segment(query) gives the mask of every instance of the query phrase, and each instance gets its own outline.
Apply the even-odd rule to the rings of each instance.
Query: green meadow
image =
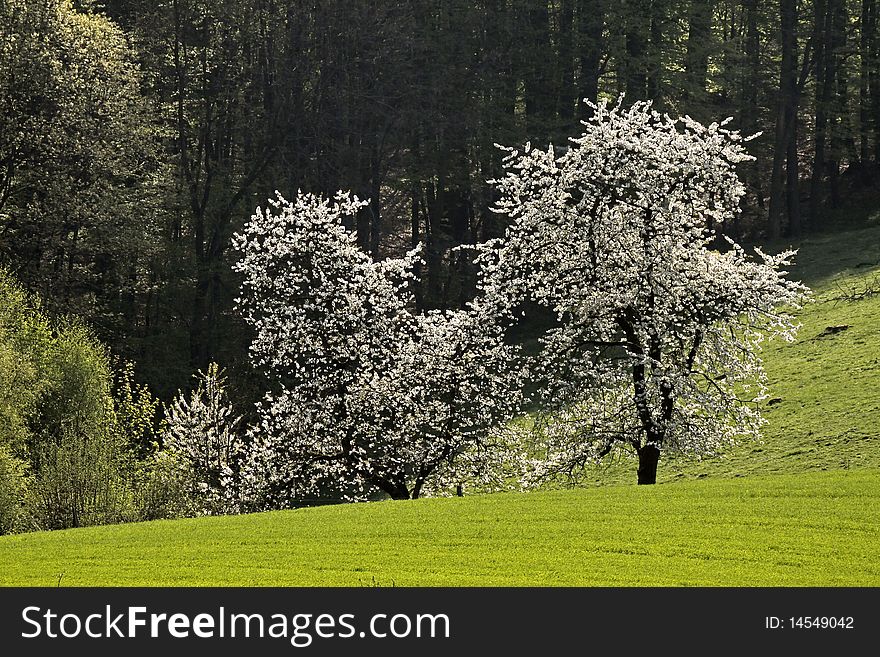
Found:
[[[194,586],[198,585],[323,586],[879,586],[880,579],[880,227],[803,241],[794,275],[816,289],[815,299],[798,314],[803,325],[796,343],[770,343],[763,352],[772,387],[766,410],[768,422],[763,440],[702,461],[661,460],[658,486],[635,487],[635,464],[621,460],[590,472],[585,487],[562,490],[345,505],[230,517],[203,518],[67,530],[0,537],[0,584],[39,586]]]
[[[880,473],[863,471],[696,481],[650,487],[620,486],[527,494],[502,494],[462,498],[370,503],[238,516],[154,522],[5,537],[0,544],[3,583],[19,585],[230,586],[514,586],[543,585],[586,586],[767,586],[880,585]]]

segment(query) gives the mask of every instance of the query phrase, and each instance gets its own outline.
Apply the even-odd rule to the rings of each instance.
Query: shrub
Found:
[[[0,444],[0,535],[16,532],[23,528],[28,514],[25,506],[27,493],[27,468],[25,463],[13,455],[8,447]]]
[[[129,480],[130,452],[116,415],[111,389],[111,379],[107,351],[85,327],[71,319],[53,323],[43,312],[37,300],[23,291],[8,273],[0,271],[0,448],[4,449],[5,478],[18,484],[4,484],[9,494],[25,500],[28,518],[38,527],[52,529],[120,521],[132,518],[132,488]],[[22,486],[25,465],[30,474],[26,491]]]
[[[180,392],[166,411],[163,433],[164,451],[156,462],[157,476],[153,481],[158,484],[163,481],[169,486],[182,488],[186,498],[203,514],[223,513],[236,507],[235,480],[242,447],[237,431],[240,418],[235,416],[225,390],[226,381],[222,369],[212,362],[206,372],[199,371],[195,376],[198,385],[188,396]]]
[[[35,479],[31,497],[34,513],[42,527],[50,529],[119,522],[132,518],[132,491],[126,477],[130,459],[127,442],[116,429],[116,417],[112,395],[110,370],[106,350],[80,325],[68,322],[60,326],[50,352],[50,360],[56,375],[40,402],[34,424],[34,434],[30,451],[35,473]]]
[[[0,268],[0,446],[5,445],[21,457],[24,452],[31,434],[31,426],[36,414],[38,402],[54,378],[49,357],[53,338],[48,324],[35,301],[20,288],[8,273]]]

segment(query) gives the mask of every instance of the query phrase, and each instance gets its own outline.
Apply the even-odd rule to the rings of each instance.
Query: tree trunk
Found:
[[[743,4],[745,27],[744,51],[746,63],[742,81],[743,96],[742,101],[742,124],[743,134],[752,135],[759,131],[758,116],[758,92],[760,85],[760,34],[758,28],[758,5],[757,0],[744,0]],[[757,164],[753,162],[746,165],[747,175],[750,180],[754,190],[758,207],[763,209],[765,205],[764,200],[763,176]],[[739,221],[739,214],[735,220]]]
[[[869,36],[869,58],[868,81],[870,101],[869,117],[873,124],[874,144],[874,152],[873,157],[875,164],[880,164],[880,34],[878,34],[877,18],[877,0],[870,0],[868,8],[868,20],[866,26]]]
[[[411,496],[405,485],[401,483],[398,483],[392,488],[385,491],[390,495],[392,499],[397,500],[406,500],[411,499]]]
[[[559,15],[559,54],[561,73],[561,87],[558,95],[559,99],[558,113],[566,133],[572,130],[577,101],[577,89],[574,82],[575,63],[574,52],[573,6],[575,0],[562,0]]]
[[[788,125],[789,133],[787,148],[786,175],[786,188],[788,220],[788,234],[798,238],[801,234],[801,225],[800,206],[797,128],[798,118],[795,107],[789,107]]]
[[[646,99],[647,94],[646,53],[646,24],[650,22],[651,16],[651,3],[646,1],[630,0],[627,5],[625,46],[626,50],[626,56],[624,60],[626,104],[630,105],[637,101]]]
[[[782,228],[782,218],[785,205],[784,194],[785,189],[783,175],[783,166],[786,155],[785,143],[784,143],[786,132],[785,120],[786,112],[782,106],[778,109],[775,133],[774,155],[771,174],[769,214],[769,235],[771,239],[777,239],[781,236]]]
[[[440,224],[442,220],[445,181],[444,160],[441,158],[437,180],[437,183],[431,182],[426,183],[426,204],[424,237],[425,241],[425,259],[427,271],[427,284],[424,290],[424,297],[428,304],[436,303],[440,297],[440,279],[441,255],[439,241]]]
[[[706,101],[706,93],[710,44],[712,24],[712,0],[692,0],[688,17],[688,35],[686,43],[686,76],[685,99],[703,105]]]
[[[530,7],[525,13],[525,29],[528,36],[527,43],[529,49],[524,53],[525,59],[524,83],[526,118],[529,136],[536,139],[548,138],[555,108],[555,99],[553,78],[556,68],[556,64],[550,37],[550,15],[547,3],[531,3]]]
[[[865,42],[863,51],[866,55],[867,96],[864,100],[863,110],[865,114],[863,129],[866,135],[866,142],[872,132],[874,141],[873,159],[875,163],[880,163],[880,37],[877,30],[877,0],[863,0],[863,30]],[[872,157],[869,149],[868,158]]]
[[[578,11],[579,28],[581,37],[580,50],[581,55],[580,80],[581,97],[579,101],[580,113],[581,118],[585,118],[592,114],[592,109],[581,101],[587,99],[595,103],[598,97],[601,59],[603,49],[602,38],[604,27],[604,0],[580,0]]]
[[[781,236],[786,203],[785,194],[785,180],[783,176],[783,164],[790,155],[789,142],[794,136],[794,122],[789,119],[796,114],[797,76],[796,48],[797,0],[780,0],[781,22],[782,60],[781,64],[779,98],[775,134],[769,215],[770,221],[769,230],[771,238],[777,239]]]
[[[833,73],[827,73],[832,77],[834,90],[832,97],[830,119],[831,128],[829,172],[831,207],[838,208],[841,202],[840,177],[841,163],[845,158],[845,149],[849,143],[851,155],[856,156],[849,117],[849,80],[846,62],[848,44],[847,39],[848,13],[845,0],[830,0],[829,5],[829,16],[831,35],[832,51],[829,55],[829,61],[833,66]]]
[[[822,202],[824,172],[825,174],[825,153],[827,125],[827,105],[831,90],[831,81],[827,75],[827,63],[830,47],[826,0],[815,0],[814,9],[814,30],[813,34],[815,61],[814,73],[815,89],[814,154],[811,176],[808,219],[812,230],[816,230],[820,225],[819,213]]]
[[[664,12],[665,5],[655,0],[651,3],[649,33],[650,33],[649,52],[645,62],[647,91],[647,99],[652,101],[655,109],[663,112],[662,83],[663,65],[662,58],[664,46],[664,26],[666,19]]]
[[[639,462],[638,471],[638,485],[648,485],[656,483],[657,471],[660,454],[660,449],[652,444],[641,447],[638,451]]]
[[[860,75],[859,98],[860,136],[859,151],[863,172],[866,171],[866,165],[870,158],[871,120],[870,113],[870,98],[869,94],[873,49],[873,10],[874,0],[862,0],[860,28]]]
[[[367,480],[386,494],[392,499],[399,500],[414,499],[417,494],[421,484],[417,484],[417,488],[413,491],[415,495],[411,494],[406,485],[405,481],[398,480],[394,480],[378,475],[368,475]]]

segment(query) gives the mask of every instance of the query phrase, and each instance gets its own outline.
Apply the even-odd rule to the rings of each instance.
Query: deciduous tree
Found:
[[[622,448],[639,454],[638,483],[654,484],[661,451],[711,454],[739,437],[757,435],[762,422],[758,406],[765,394],[766,381],[759,356],[760,345],[768,335],[792,339],[798,326],[787,309],[798,306],[806,289],[786,279],[784,270],[794,252],[751,257],[732,240],[722,253],[713,249],[716,236],[709,226],[720,225],[737,212],[744,190],[734,166],[749,159],[739,134],[716,123],[704,126],[688,118],[670,119],[640,102],[628,109],[599,103],[581,136],[558,158],[553,149],[509,150],[506,176],[498,182],[502,195],[497,208],[512,220],[505,241],[485,250],[483,286],[487,297],[510,314],[533,303],[551,310],[558,324],[541,335],[541,350],[533,365],[545,407],[553,413],[542,467],[547,474],[570,471]]]
[[[250,349],[254,364],[268,372],[271,388],[260,407],[260,423],[252,429],[250,456],[242,467],[242,485],[251,506],[288,506],[331,492],[356,499],[382,493],[396,499],[419,498],[428,479],[453,463],[467,449],[487,443],[492,428],[513,415],[518,406],[518,387],[510,349],[502,344],[500,329],[477,303],[461,311],[415,314],[411,288],[418,249],[399,258],[376,261],[357,247],[356,238],[342,223],[363,208],[365,202],[341,193],[333,201],[303,193],[290,203],[279,196],[267,210],[258,210],[234,244],[242,257],[235,267],[244,277],[239,309],[256,332]]]

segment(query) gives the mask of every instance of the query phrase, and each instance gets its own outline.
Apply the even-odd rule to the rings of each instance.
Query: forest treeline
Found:
[[[757,160],[740,169],[749,190],[736,224],[712,227],[744,239],[787,238],[836,227],[844,216],[866,216],[876,208],[880,149],[880,51],[876,0],[550,0],[386,0],[373,2],[281,0],[3,0],[0,9],[0,262],[53,313],[79,316],[119,357],[136,363],[137,377],[166,401],[212,360],[225,365],[239,397],[249,398],[248,330],[232,310],[239,283],[231,267],[230,238],[276,190],[291,199],[298,189],[329,195],[342,188],[370,201],[353,221],[359,246],[377,259],[423,244],[424,261],[416,301],[422,307],[460,307],[471,295],[476,275],[466,253],[452,247],[503,235],[504,219],[490,209],[497,198],[490,180],[502,174],[500,145],[565,146],[591,108],[582,99],[650,100],[661,111],[709,122],[733,116],[732,128],[760,136],[747,145]]]

